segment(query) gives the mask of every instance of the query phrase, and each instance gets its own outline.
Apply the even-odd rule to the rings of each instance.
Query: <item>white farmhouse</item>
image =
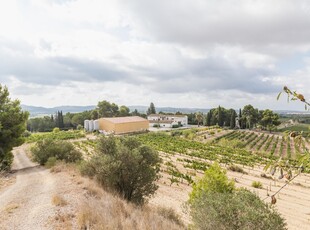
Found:
[[[188,117],[185,115],[170,115],[156,114],[152,114],[147,117],[147,118],[151,127],[157,126],[161,127],[170,128],[174,126],[175,125],[183,126],[187,126],[188,124]]]

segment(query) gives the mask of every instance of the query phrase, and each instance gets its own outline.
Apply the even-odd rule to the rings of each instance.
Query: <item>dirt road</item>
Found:
[[[0,191],[0,229],[45,229],[53,229],[50,223],[51,217],[55,215],[55,208],[51,203],[52,196],[56,193],[55,177],[49,172],[49,170],[30,161],[25,152],[25,146],[21,146],[21,147],[14,149],[14,161],[12,169],[16,171],[16,183]]]

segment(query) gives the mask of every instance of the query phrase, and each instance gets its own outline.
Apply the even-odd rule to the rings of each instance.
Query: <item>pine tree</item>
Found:
[[[26,128],[26,123],[28,119],[29,113],[22,111],[19,100],[11,100],[9,97],[9,92],[7,87],[2,87],[0,83],[0,171],[3,170],[9,169],[12,163],[13,159],[13,155],[11,152],[14,147],[22,144],[23,140],[22,135]]]

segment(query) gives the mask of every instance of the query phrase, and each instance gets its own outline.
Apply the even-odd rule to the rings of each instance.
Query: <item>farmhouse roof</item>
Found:
[[[142,122],[149,121],[141,117],[137,116],[129,116],[127,117],[110,117],[100,118],[106,120],[113,123],[125,123],[138,122]]]

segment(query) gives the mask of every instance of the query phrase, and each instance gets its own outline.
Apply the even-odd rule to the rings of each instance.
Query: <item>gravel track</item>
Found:
[[[30,161],[25,152],[25,145],[13,149],[14,159],[12,170],[16,172],[16,183],[4,189],[0,193],[0,229],[21,229],[25,230],[30,229],[53,229],[52,223],[50,223],[51,218],[55,215],[56,209],[51,203],[52,196],[57,192],[55,178],[49,171],[49,170]]]

